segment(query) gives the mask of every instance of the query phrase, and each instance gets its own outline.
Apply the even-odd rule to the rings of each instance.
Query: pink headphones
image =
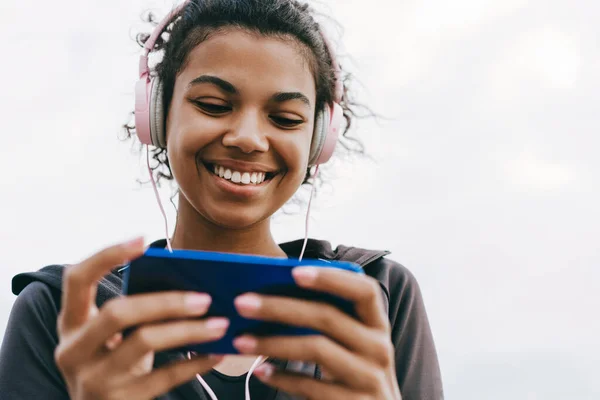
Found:
[[[139,65],[140,80],[136,83],[135,94],[135,117],[136,129],[138,137],[143,144],[152,145],[162,148],[166,148],[165,118],[162,91],[162,85],[158,78],[150,76],[150,71],[148,63],[148,55],[153,48],[157,39],[168,25],[183,9],[192,0],[185,0],[160,22],[144,45],[144,54],[140,56]],[[343,111],[340,105],[343,93],[343,88],[341,80],[341,72],[331,45],[327,38],[322,35],[329,52],[335,72],[335,80],[334,103],[325,105],[324,109],[318,112],[315,124],[309,159],[309,166],[319,165],[327,162],[332,156],[343,120]]]

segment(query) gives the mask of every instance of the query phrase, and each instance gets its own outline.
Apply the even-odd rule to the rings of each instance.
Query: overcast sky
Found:
[[[598,242],[600,235],[600,131],[600,3],[596,0],[341,0],[321,2],[320,9],[329,10],[344,27],[341,49],[345,63],[358,77],[361,100],[389,119],[378,123],[363,120],[356,129],[373,160],[336,161],[329,170],[330,184],[316,200],[310,236],[345,244],[392,250],[392,258],[413,270],[422,288],[440,356],[447,399],[468,400],[588,400],[600,398],[600,318],[600,253]],[[14,298],[10,291],[10,279],[18,272],[36,270],[48,264],[76,262],[106,245],[143,233],[150,240],[163,237],[161,218],[150,187],[139,188],[135,179],[146,177],[141,162],[128,143],[119,142],[120,125],[132,109],[139,51],[131,37],[144,27],[139,18],[144,9],[166,10],[173,4],[169,0],[33,1],[1,0],[0,29],[2,41],[0,110],[3,122],[0,170],[3,174],[2,195],[0,329],[2,335]],[[279,241],[302,237],[302,215],[278,218],[274,226]],[[169,219],[174,221],[174,210],[169,206]]]

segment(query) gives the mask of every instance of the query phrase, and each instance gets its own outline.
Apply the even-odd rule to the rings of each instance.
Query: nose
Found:
[[[261,128],[260,117],[256,112],[247,112],[243,114],[240,113],[239,117],[230,130],[223,136],[222,143],[225,147],[237,147],[243,152],[248,154],[255,152],[266,152],[269,148],[269,141]]]

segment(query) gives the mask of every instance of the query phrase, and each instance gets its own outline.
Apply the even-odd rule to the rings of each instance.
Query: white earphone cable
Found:
[[[170,239],[167,217],[161,201],[157,186],[154,177],[153,172],[150,166],[150,149],[148,145],[146,145],[146,155],[147,167],[151,180],[155,195],[161,212],[163,216],[165,228],[165,235],[167,242],[167,246],[168,250],[172,253],[173,252]]]
[[[299,261],[302,261],[307,244],[308,238],[309,222],[311,206],[312,201],[315,189],[316,179],[318,175],[319,171],[319,164],[316,167],[315,173],[311,187],[310,195],[307,210],[305,221],[305,235],[302,249],[299,257]]]
[[[250,380],[251,376],[256,368],[263,362],[268,358],[263,356],[259,356],[254,362],[247,374],[245,382],[245,400],[251,400],[250,391],[249,392]],[[204,379],[199,375],[201,374],[196,374],[196,378],[207,392],[211,400],[218,400],[217,396]],[[188,358],[191,359],[191,352],[188,352]]]

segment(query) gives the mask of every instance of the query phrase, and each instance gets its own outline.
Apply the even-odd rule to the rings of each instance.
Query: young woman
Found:
[[[302,257],[350,261],[363,266],[366,276],[327,269],[297,268],[293,273],[298,285],[344,297],[354,303],[358,318],[351,317],[330,306],[304,300],[244,294],[235,300],[236,309],[243,316],[316,329],[323,335],[303,337],[237,337],[235,345],[242,355],[221,357],[177,353],[169,350],[185,344],[211,341],[223,336],[229,323],[223,318],[202,318],[212,300],[207,294],[174,292],[120,297],[122,278],[118,268],[144,252],[142,239],[108,248],[73,266],[54,265],[13,278],[13,291],[17,295],[0,354],[0,395],[7,399],[246,399],[318,399],[439,400],[444,398],[436,353],[418,284],[408,270],[386,257],[389,253],[341,246],[334,250],[327,242],[312,240],[277,244],[270,231],[270,219],[315,172],[316,166],[329,158],[336,136],[340,117],[346,117],[347,128],[353,114],[337,61],[309,7],[294,0],[192,0],[177,8],[150,38],[141,38],[149,51],[165,51],[151,78],[147,73],[147,58],[142,58],[136,103],[136,134],[164,169],[160,176],[175,180],[179,188],[179,206],[175,230],[171,238],[154,242],[150,246],[298,258]],[[122,331],[137,326],[133,334],[123,338]],[[257,355],[267,358],[255,370]]]

